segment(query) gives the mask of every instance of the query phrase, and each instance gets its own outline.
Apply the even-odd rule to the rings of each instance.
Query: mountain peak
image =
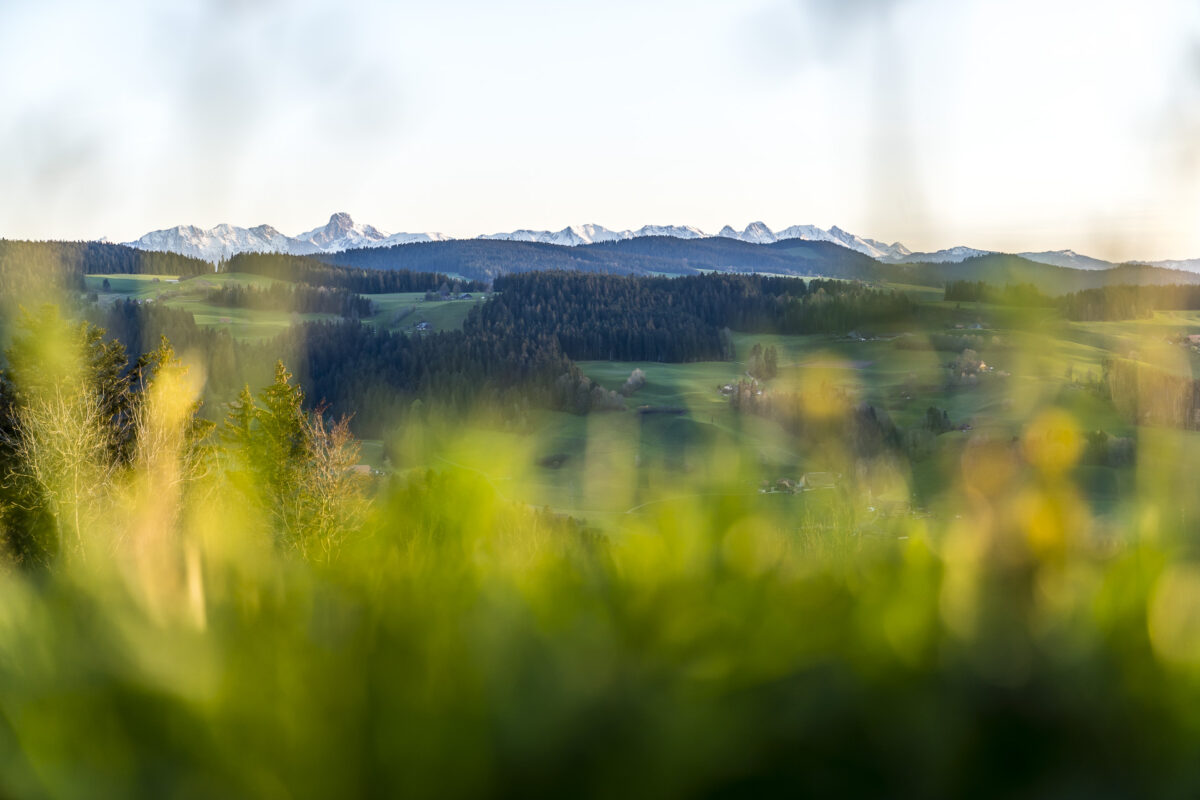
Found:
[[[772,243],[778,239],[773,231],[762,221],[756,221],[747,225],[741,235],[743,240],[758,244],[765,244]]]
[[[1105,260],[1091,257],[1070,249],[1065,250],[1032,252],[1023,252],[1016,254],[1033,261],[1068,268],[1093,270],[1111,268],[1114,264]]]
[[[330,218],[327,227],[331,227],[339,230],[346,231],[354,229],[354,222],[351,216],[345,212],[335,212]]]

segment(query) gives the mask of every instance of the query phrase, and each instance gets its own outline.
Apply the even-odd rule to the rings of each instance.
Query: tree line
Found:
[[[117,341],[133,362],[156,349],[165,337],[181,353],[186,353],[200,360],[206,377],[204,394],[210,406],[231,399],[241,386],[248,381],[260,383],[270,378],[258,365],[250,364],[244,354],[244,348],[224,329],[197,325],[192,312],[159,303],[140,303],[130,298],[103,305],[93,304],[85,308],[82,316],[96,329],[105,331],[106,336]]]
[[[386,270],[332,265],[312,257],[281,254],[243,253],[221,261],[218,267],[218,272],[252,274],[291,282],[368,294],[435,291],[444,285],[454,292],[473,292],[487,290],[486,282],[453,278],[443,273],[432,271]]]
[[[1078,291],[1059,298],[1059,304],[1068,319],[1083,321],[1108,321],[1150,318],[1155,310],[1200,310],[1200,285],[1188,285],[1176,284],[1152,286],[1121,285]]]
[[[215,306],[306,313],[327,313],[353,319],[369,317],[374,313],[374,305],[369,298],[345,289],[278,282],[266,287],[239,285],[227,285],[210,289],[205,296],[205,301]]]
[[[576,360],[619,360],[679,362],[730,359],[733,354],[726,330],[780,334],[841,333],[866,324],[888,324],[913,316],[917,305],[902,293],[881,291],[848,281],[798,279],[772,276],[712,274],[674,278],[619,276],[574,272],[529,272],[502,276],[494,281],[495,297],[473,310],[466,326],[513,332],[517,335],[554,335],[567,355]]]
[[[944,289],[944,300],[949,301],[972,302],[1030,307],[1050,307],[1055,305],[1055,299],[1044,294],[1033,283],[1006,284],[1001,288],[983,281],[958,280],[948,282]]]
[[[202,260],[167,252],[152,252],[109,243],[95,242],[43,242],[0,239],[0,291],[7,295],[40,295],[49,290],[83,291],[85,274],[155,274],[190,276],[212,272],[212,266]]]
[[[951,281],[945,285],[944,299],[948,301],[979,302],[1012,306],[1057,308],[1065,318],[1075,321],[1114,321],[1151,318],[1155,310],[1200,310],[1200,284],[1170,284],[1152,285],[1118,284],[1080,290],[1053,297],[1048,296],[1031,284],[1008,284],[1001,288],[982,281]]]
[[[511,419],[520,418],[531,408],[541,407],[580,413],[624,406],[619,397],[591,383],[550,336],[513,336],[510,332],[475,329],[416,336],[392,332],[353,321],[309,323],[292,327],[275,339],[256,344],[242,345],[243,357],[252,363],[281,358],[292,365],[307,395],[316,402],[328,405],[333,413],[352,415],[354,429],[364,434],[378,435],[421,406],[449,414],[488,413]]]
[[[567,356],[577,360],[614,360],[675,362],[728,359],[732,352],[718,327],[702,319],[695,308],[648,279],[573,272],[533,272],[502,276],[494,281],[495,296],[472,309],[464,326],[469,332],[488,331],[515,338],[552,338]]]

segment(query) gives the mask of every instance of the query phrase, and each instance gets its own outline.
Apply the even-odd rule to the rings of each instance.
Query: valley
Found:
[[[732,406],[729,389],[747,378],[748,354],[755,345],[777,349],[778,375],[757,383],[765,393],[833,391],[844,409],[865,405],[877,410],[904,435],[903,466],[886,487],[861,500],[860,517],[869,521],[880,500],[911,515],[952,514],[958,485],[956,471],[964,446],[975,437],[1018,438],[1029,419],[1049,407],[1066,411],[1080,431],[1100,431],[1119,440],[1138,436],[1141,430],[1104,401],[1100,385],[1106,359],[1135,355],[1150,342],[1164,343],[1200,331],[1200,312],[1165,311],[1145,320],[1082,323],[1065,320],[1052,310],[945,301],[936,287],[885,283],[882,290],[906,294],[918,305],[911,321],[870,325],[837,334],[794,335],[734,333],[732,360],[671,363],[640,361],[578,361],[582,374],[606,391],[617,392],[634,369],[643,371],[646,384],[624,400],[625,410],[578,415],[554,410],[531,410],[519,425],[465,419],[423,432],[418,455],[403,433],[364,438],[363,461],[378,470],[451,465],[479,474],[511,501],[567,514],[599,526],[673,502],[673,488],[701,484],[720,485],[776,512],[813,501],[809,492],[784,495],[776,487],[800,482],[807,473],[840,474],[847,463],[801,440],[780,421],[741,413]],[[190,313],[198,326],[225,332],[238,342],[261,343],[296,324],[337,321],[337,315],[220,307],[204,299],[213,287],[267,287],[282,280],[254,274],[232,272],[188,277],[137,275],[88,275],[85,286],[103,304],[128,299],[159,304]],[[471,309],[489,295],[479,291],[466,301],[420,292],[363,294],[373,308],[362,324],[417,336],[461,329]],[[1132,499],[1133,464],[1079,464],[1076,477],[1094,513],[1107,516]],[[955,385],[949,366],[967,345],[978,354],[986,369],[970,385]],[[949,431],[927,430],[930,408],[946,413]],[[1197,350],[1173,345],[1182,363],[1200,366]]]

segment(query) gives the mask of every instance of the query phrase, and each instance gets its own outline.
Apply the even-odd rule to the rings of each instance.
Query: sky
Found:
[[[457,236],[592,222],[619,229],[651,224],[691,224],[713,233],[725,224],[831,225],[921,251],[957,245],[1012,251],[1068,248],[1111,260],[1200,257],[1200,4],[1190,0],[636,0],[470,0],[343,2],[331,0],[0,0],[0,237],[126,240],[175,224],[272,224],[289,235],[317,226],[338,210],[389,231],[438,231]]]

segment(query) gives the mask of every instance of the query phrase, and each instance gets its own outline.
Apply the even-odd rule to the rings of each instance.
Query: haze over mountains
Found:
[[[251,252],[303,255],[327,254],[365,248],[384,248],[402,244],[452,241],[467,241],[436,232],[390,233],[372,225],[356,223],[348,213],[337,212],[323,225],[290,237],[269,224],[246,228],[223,223],[207,230],[187,224],[146,234],[126,245],[144,250],[179,253],[215,263],[240,253]],[[558,231],[525,229],[481,235],[474,239],[548,244],[571,247],[652,237],[669,237],[684,240],[723,238],[762,245],[795,239],[836,244],[879,261],[894,264],[921,263],[942,264],[955,263],[995,252],[960,245],[933,252],[914,252],[899,242],[887,243],[846,231],[836,226],[826,229],[813,225],[795,225],[776,231],[762,222],[753,222],[740,231],[728,225],[713,235],[693,226],[669,225],[647,225],[637,229],[613,230],[597,224],[573,225]],[[1092,270],[1112,269],[1117,264],[1068,250],[1025,252],[1015,254],[1034,262],[1073,269]],[[1200,259],[1129,262],[1200,273]]]

